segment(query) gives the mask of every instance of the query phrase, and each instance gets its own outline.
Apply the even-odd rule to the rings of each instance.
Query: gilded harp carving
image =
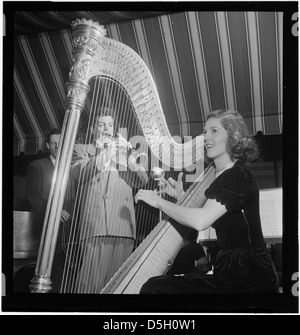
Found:
[[[60,215],[65,197],[72,156],[81,113],[84,108],[92,79],[99,78],[103,82],[113,83],[111,87],[118,87],[129,103],[128,110],[133,110],[135,121],[141,130],[140,134],[149,148],[152,159],[152,166],[158,164],[178,171],[200,163],[198,167],[203,165],[203,137],[199,136],[194,139],[182,144],[175,141],[170,134],[162,109],[155,85],[151,75],[141,58],[131,49],[123,44],[105,37],[106,30],[96,22],[77,19],[72,25],[73,62],[69,75],[69,80],[67,84],[67,96],[65,104],[65,116],[52,186],[50,192],[35,274],[31,286],[31,292],[49,292],[51,288],[51,272],[55,248],[60,222]],[[166,269],[166,259],[172,259],[181,245],[185,233],[175,224],[163,219],[134,252],[100,293],[137,293],[142,281],[159,272],[163,273]],[[205,186],[211,182],[213,175],[213,171],[211,167],[203,174],[199,183],[194,183],[187,193],[185,198],[181,199],[182,203],[188,206],[192,204],[201,206],[205,200],[200,185]],[[147,270],[147,261],[149,251],[155,247],[162,253],[167,254],[155,273]],[[163,245],[167,242],[166,237],[174,241],[172,251],[163,250]],[[135,269],[140,268],[142,261],[145,275],[140,276]]]

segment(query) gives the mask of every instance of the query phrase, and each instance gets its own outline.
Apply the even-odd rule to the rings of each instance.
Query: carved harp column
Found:
[[[51,272],[58,233],[61,213],[65,195],[71,160],[74,146],[81,112],[84,107],[86,96],[90,88],[87,83],[88,79],[89,66],[92,58],[97,52],[99,46],[106,32],[104,28],[97,23],[91,21],[81,20],[76,20],[72,25],[73,62],[67,84],[67,96],[65,102],[65,114],[53,178],[48,200],[37,262],[34,277],[31,282],[30,289],[31,293],[48,293],[51,289]]]

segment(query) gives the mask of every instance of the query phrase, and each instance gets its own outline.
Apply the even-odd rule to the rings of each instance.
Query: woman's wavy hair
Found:
[[[215,118],[220,119],[221,124],[227,132],[228,136],[227,144],[226,145],[228,154],[232,160],[238,159],[245,164],[248,164],[257,159],[259,155],[259,150],[257,145],[255,141],[249,134],[247,126],[242,116],[238,112],[224,109],[221,109],[210,112],[206,117],[206,121],[211,118]]]

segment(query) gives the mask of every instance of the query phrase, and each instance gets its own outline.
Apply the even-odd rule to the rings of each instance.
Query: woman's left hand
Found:
[[[135,197],[135,201],[136,203],[141,200],[142,201],[146,202],[149,205],[155,208],[159,208],[158,207],[160,201],[161,203],[162,199],[156,192],[157,191],[148,190],[144,190],[142,189],[138,191]]]

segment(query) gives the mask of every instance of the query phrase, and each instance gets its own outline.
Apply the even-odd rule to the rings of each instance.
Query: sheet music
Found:
[[[282,237],[283,232],[282,227],[282,188],[276,188],[274,189],[268,189],[260,191],[260,213],[262,225],[263,233],[264,237]]]
[[[272,189],[266,189],[260,190],[260,214],[262,226],[263,234],[265,238],[276,237],[281,238],[283,233],[282,226],[282,188],[276,188]],[[216,235],[215,230],[211,227],[203,231],[199,232],[197,241],[216,240]]]

